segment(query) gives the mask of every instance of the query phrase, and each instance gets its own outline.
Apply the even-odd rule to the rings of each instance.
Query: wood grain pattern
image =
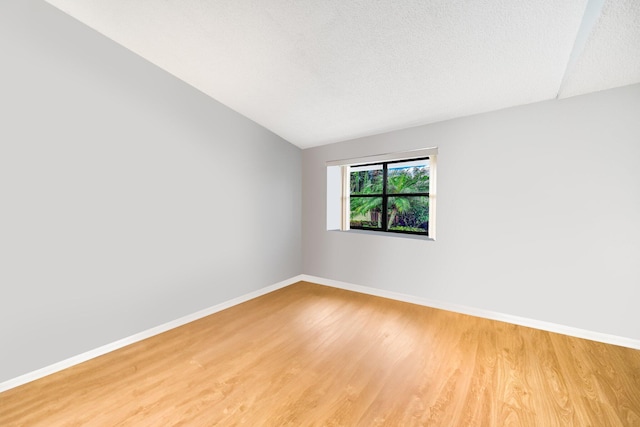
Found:
[[[361,294],[301,282],[39,380],[0,394],[0,426],[455,426],[640,426],[640,351]]]

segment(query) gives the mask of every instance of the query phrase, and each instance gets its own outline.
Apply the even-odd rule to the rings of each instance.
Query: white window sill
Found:
[[[418,240],[429,241],[434,241],[436,240],[428,236],[420,235],[415,235],[402,233],[386,232],[356,229],[351,229],[346,231],[336,230],[327,230],[330,231],[349,234],[360,234],[371,235],[379,237],[390,238],[398,238]]]

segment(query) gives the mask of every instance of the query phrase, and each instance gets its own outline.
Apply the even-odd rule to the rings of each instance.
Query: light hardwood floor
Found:
[[[0,426],[413,426],[640,426],[640,351],[580,339],[302,282],[269,294],[58,373],[0,394]]]

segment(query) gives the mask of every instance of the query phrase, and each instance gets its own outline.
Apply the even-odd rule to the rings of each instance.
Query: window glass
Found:
[[[371,165],[356,167],[352,167],[350,171],[350,191],[351,195],[372,194],[382,194],[383,188],[383,166],[381,165]]]
[[[388,194],[407,193],[429,193],[429,170],[428,159],[413,161],[393,163],[388,164],[387,187]]]
[[[428,229],[429,213],[429,198],[424,196],[398,196],[388,198],[387,210],[388,220],[388,230],[394,231],[411,232],[426,233]]]
[[[429,157],[402,161],[392,161],[373,164],[352,166],[349,171],[350,189],[349,200],[350,228],[414,234],[428,234],[429,228],[429,191],[430,169]]]
[[[351,213],[350,218],[350,225],[352,228],[375,229],[382,230],[382,212],[383,202],[381,197],[362,197],[352,196],[350,202],[350,209]]]

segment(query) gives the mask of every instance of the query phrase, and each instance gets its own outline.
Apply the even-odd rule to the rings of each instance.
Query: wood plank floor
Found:
[[[0,394],[0,426],[436,426],[640,426],[640,351],[580,339],[302,282],[288,287],[55,374]]]

